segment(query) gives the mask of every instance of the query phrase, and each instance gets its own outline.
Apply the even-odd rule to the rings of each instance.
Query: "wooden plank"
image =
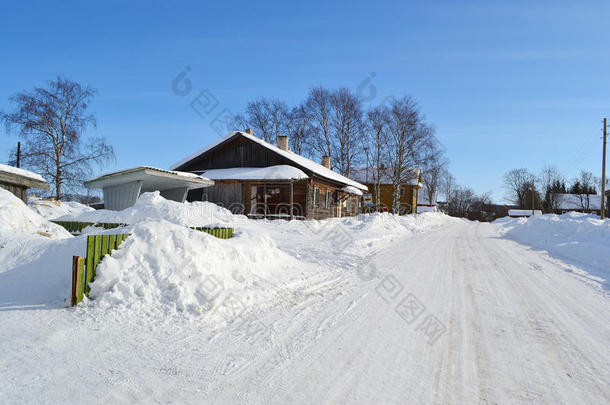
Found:
[[[84,294],[84,276],[85,258],[81,257],[77,257],[77,274],[76,297],[76,303],[82,302]]]
[[[78,280],[78,256],[73,256],[72,269],[72,278],[71,299],[71,306],[72,306],[76,305],[77,301],[76,300],[76,295]]]
[[[109,235],[102,235],[101,250],[101,258],[103,258],[109,251]]]
[[[102,240],[101,235],[95,235],[94,238],[95,242],[94,247],[94,257],[91,275],[91,279],[92,281],[95,277],[95,270],[101,259]]]
[[[108,252],[111,256],[113,250],[116,248],[116,235],[109,235],[108,248]]]
[[[89,284],[93,279],[94,271],[95,249],[95,236],[87,236],[87,245],[86,262],[84,287],[85,293],[88,297],[89,291]]]

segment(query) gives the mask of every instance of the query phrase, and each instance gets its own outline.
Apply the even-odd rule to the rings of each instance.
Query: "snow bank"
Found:
[[[54,219],[68,215],[79,215],[84,212],[94,211],[94,209],[86,205],[76,202],[67,202],[44,199],[36,197],[30,197],[28,200],[28,206],[44,218],[49,219]]]
[[[68,214],[57,219],[60,220],[71,220],[85,222],[102,222],[136,224],[144,221],[155,220],[164,220],[176,224],[188,226],[206,226],[227,225],[237,220],[228,210],[208,202],[188,202],[182,203],[164,199],[158,191],[142,194],[133,206],[121,211],[99,210]]]
[[[548,214],[535,216],[528,218],[503,218],[492,223],[498,226],[499,232],[505,237],[538,249],[546,250],[550,255],[565,260],[575,262],[580,267],[590,272],[593,277],[601,281],[606,289],[610,289],[610,220],[600,220],[599,216],[572,212],[561,215]]]
[[[164,221],[146,221],[132,228],[131,235],[112,256],[105,257],[98,268],[95,280],[91,288],[92,305],[98,309],[106,310],[110,308],[135,310],[144,314],[177,311],[193,314],[211,313],[211,319],[222,320],[231,308],[245,311],[250,305],[260,304],[278,294],[277,288],[286,289],[291,277],[300,275],[296,261],[278,248],[268,235],[244,232],[240,232],[231,240],[222,240],[206,234]],[[230,309],[222,307],[228,300],[232,305],[226,304]]]
[[[17,232],[51,238],[67,238],[72,236],[63,228],[50,222],[35,212],[26,205],[18,198],[7,190],[0,188],[0,243],[2,239],[2,235],[9,238]]]

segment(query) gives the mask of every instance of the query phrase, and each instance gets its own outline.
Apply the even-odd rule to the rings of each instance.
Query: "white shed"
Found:
[[[99,188],[103,189],[104,208],[112,210],[121,210],[133,206],[140,195],[145,192],[160,191],[161,196],[169,200],[184,202],[189,190],[212,186],[214,182],[204,177],[191,173],[166,170],[148,166],[142,166],[134,168],[110,173],[88,180],[83,184],[88,188]]]

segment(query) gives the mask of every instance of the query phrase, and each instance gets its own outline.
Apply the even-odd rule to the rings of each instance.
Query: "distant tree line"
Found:
[[[329,89],[318,85],[310,89],[305,99],[294,107],[279,99],[260,98],[248,103],[244,112],[235,116],[235,127],[243,129],[251,127],[256,135],[268,142],[275,143],[278,136],[288,135],[291,151],[318,161],[324,156],[330,156],[332,169],[348,177],[354,166],[367,166],[378,198],[382,178],[390,176],[393,187],[392,212],[399,212],[400,184],[409,181],[413,173],[409,168],[422,168],[427,192],[431,195],[438,192],[447,161],[442,147],[435,137],[433,128],[426,120],[414,99],[407,96],[400,98],[389,97],[385,103],[367,108],[354,92],[346,88]]]
[[[514,169],[504,173],[503,182],[507,194],[506,198],[521,209],[529,209],[533,207],[546,213],[553,213],[560,208],[562,194],[572,194],[576,196],[582,210],[586,212],[590,211],[590,196],[597,194],[597,186],[600,180],[589,171],[583,170],[576,177],[571,180],[571,185],[567,185],[567,180],[555,166],[545,165],[537,175],[524,168]]]

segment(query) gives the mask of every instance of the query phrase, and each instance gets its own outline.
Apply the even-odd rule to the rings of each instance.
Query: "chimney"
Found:
[[[253,135],[254,133],[252,129],[250,128],[246,128],[244,132],[250,135]]]
[[[280,135],[281,136],[277,136],[277,147],[282,150],[285,151],[289,151],[289,147],[288,145],[289,141],[289,137],[288,136]]]
[[[331,157],[326,155],[324,156],[322,156],[322,160],[321,162],[322,166],[326,167],[327,169],[332,170],[331,167]]]

